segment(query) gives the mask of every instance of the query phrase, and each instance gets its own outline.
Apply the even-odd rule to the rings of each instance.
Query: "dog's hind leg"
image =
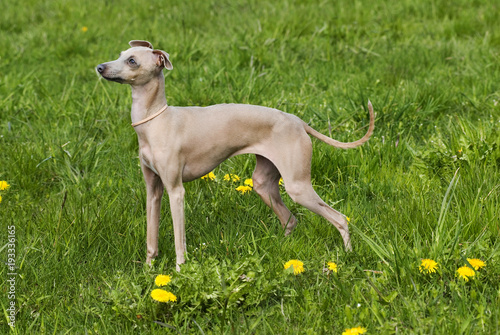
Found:
[[[345,248],[348,252],[352,250],[348,225],[344,216],[339,212],[327,205],[316,193],[312,187],[312,185],[308,183],[295,183],[285,180],[285,186],[291,198],[296,202],[307,208],[313,212],[324,217],[326,219],[336,227],[342,236]]]
[[[311,184],[311,167],[312,147],[310,138],[301,134],[297,134],[292,142],[281,144],[280,149],[282,153],[293,153],[285,155],[286,154],[275,155],[273,162],[279,170],[284,180],[285,188],[287,192],[294,202],[298,203],[315,213],[322,216],[337,228],[343,239],[344,245],[346,250],[352,250],[349,231],[346,219],[341,213],[333,209],[324,202],[317,194],[314,190]]]
[[[295,227],[298,222],[283,202],[279,192],[279,181],[281,176],[277,168],[271,161],[264,157],[256,154],[257,162],[256,167],[252,177],[254,191],[259,195],[266,205],[270,207],[278,217],[282,226],[285,230],[285,235],[289,235]]]

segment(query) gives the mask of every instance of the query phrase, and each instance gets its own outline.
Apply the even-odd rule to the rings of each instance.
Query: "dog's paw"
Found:
[[[155,264],[156,260],[153,258],[147,258],[146,260],[146,264],[151,267],[153,267]]]

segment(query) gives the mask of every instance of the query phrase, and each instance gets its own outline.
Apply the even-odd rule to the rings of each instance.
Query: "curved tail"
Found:
[[[375,119],[372,105],[370,101],[368,101],[368,108],[370,116],[369,126],[368,130],[364,136],[360,139],[356,141],[352,142],[340,142],[322,134],[311,127],[305,123],[305,129],[307,133],[324,142],[332,146],[339,148],[345,149],[354,148],[361,145],[367,141],[368,141],[371,136],[373,132],[374,128]]]

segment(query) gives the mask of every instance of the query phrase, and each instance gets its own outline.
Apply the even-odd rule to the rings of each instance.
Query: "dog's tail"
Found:
[[[370,101],[368,101],[368,108],[370,116],[369,126],[368,130],[364,136],[360,139],[356,141],[352,142],[340,142],[322,134],[311,127],[305,123],[305,129],[307,133],[328,144],[335,147],[345,149],[354,148],[361,145],[367,141],[368,141],[371,136],[373,132],[374,128],[375,119],[372,105]]]

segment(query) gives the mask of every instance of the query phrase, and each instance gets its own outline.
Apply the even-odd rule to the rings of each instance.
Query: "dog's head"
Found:
[[[100,64],[96,67],[96,71],[105,79],[125,84],[136,85],[141,85],[150,81],[153,77],[158,76],[161,71],[165,68],[169,70],[174,69],[169,59],[169,54],[162,50],[155,50],[150,42],[144,41],[134,40],[129,42],[130,48],[120,53],[120,57],[117,60]]]

